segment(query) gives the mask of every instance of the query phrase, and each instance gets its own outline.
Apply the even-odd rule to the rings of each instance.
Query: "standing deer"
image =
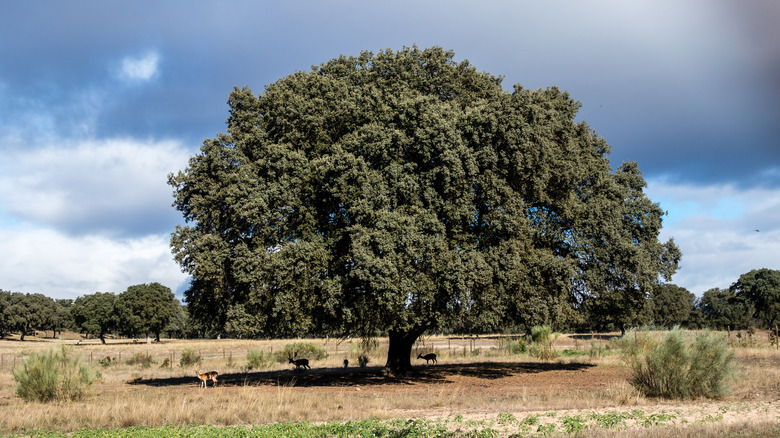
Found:
[[[288,357],[289,362],[290,364],[294,364],[296,368],[295,369],[297,370],[301,368],[301,367],[310,369],[309,363],[309,359],[296,359],[294,358],[298,356],[295,352],[293,357]]]
[[[419,353],[417,359],[425,359],[427,365],[432,360],[434,364],[438,363],[436,357],[438,356],[434,353],[424,355],[420,354]]]
[[[218,385],[217,384],[217,380],[218,372],[214,371],[207,372],[202,374],[197,370],[195,370],[196,374],[201,381],[201,387],[205,389],[207,385],[207,380],[211,380],[214,386]]]

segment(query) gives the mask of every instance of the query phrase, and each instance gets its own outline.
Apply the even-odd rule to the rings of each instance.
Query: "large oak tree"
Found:
[[[249,336],[268,336],[323,332],[369,335],[380,332],[389,334],[388,368],[399,372],[409,368],[412,344],[424,331],[452,323],[487,330],[560,321],[575,307],[609,293],[630,304],[644,298],[653,285],[675,272],[680,255],[673,242],[658,242],[662,211],[642,193],[645,183],[635,163],[626,163],[613,172],[608,161],[609,145],[584,123],[575,120],[580,104],[556,87],[532,91],[516,85],[511,93],[503,90],[500,77],[478,71],[466,61],[457,64],[451,51],[411,48],[339,58],[278,80],[257,96],[245,87],[230,93],[227,131],[205,141],[184,171],[170,177],[176,205],[188,223],[175,229],[171,243],[175,259],[193,279],[185,295],[192,317],[216,331],[245,328]]]

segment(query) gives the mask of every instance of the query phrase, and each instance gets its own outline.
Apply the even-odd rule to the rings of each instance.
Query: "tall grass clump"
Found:
[[[548,326],[534,326],[531,331],[531,345],[529,350],[532,357],[542,360],[553,360],[558,356],[553,346],[554,340],[552,336],[552,329]]]
[[[682,330],[671,330],[661,337],[651,337],[645,334],[627,334],[620,343],[623,350],[624,358],[632,371],[632,385],[645,396],[675,399],[688,399],[700,397],[719,398],[728,393],[728,384],[733,376],[733,354],[724,336],[710,332],[703,332],[687,338]]]
[[[71,350],[64,346],[58,351],[52,350],[41,353],[32,353],[21,367],[14,370],[14,379],[17,383],[16,394],[24,400],[44,402],[81,400],[87,393],[90,387],[99,376],[98,372],[88,365],[80,363],[79,357],[71,357]]]
[[[127,365],[140,365],[144,368],[150,368],[155,362],[152,357],[149,353],[138,352],[134,354],[131,358],[127,360]]]

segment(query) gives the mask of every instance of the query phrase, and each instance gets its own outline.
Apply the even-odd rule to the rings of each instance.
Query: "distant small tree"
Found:
[[[730,289],[736,297],[742,298],[751,303],[755,309],[755,316],[763,323],[765,328],[771,328],[780,318],[780,271],[763,268],[751,271],[740,276],[737,282],[732,285]]]
[[[115,312],[116,295],[112,293],[105,293],[97,292],[93,294],[78,297],[72,307],[72,317],[79,331],[88,334],[98,336],[101,342],[105,344],[105,335],[116,329],[117,325],[117,316]]]
[[[178,305],[170,288],[155,282],[150,284],[142,284],[131,286],[117,298],[116,307],[119,329],[125,333],[134,334],[144,333],[147,337],[153,333],[157,342],[160,338],[160,334],[168,325],[178,310]]]
[[[55,308],[53,299],[40,294],[11,293],[7,300],[7,304],[3,310],[5,320],[10,331],[20,331],[20,340],[24,341],[25,335],[37,329],[42,329],[50,326],[55,316]]]
[[[690,292],[686,289],[673,284],[662,284],[653,288],[651,295],[653,302],[653,319],[655,323],[665,327],[670,328],[676,325],[683,325],[687,323],[694,309],[695,295]]]

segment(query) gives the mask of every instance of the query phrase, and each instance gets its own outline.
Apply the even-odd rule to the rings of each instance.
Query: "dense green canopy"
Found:
[[[114,306],[118,327],[125,334],[132,335],[143,334],[147,335],[154,334],[156,341],[160,341],[160,334],[168,325],[177,313],[179,304],[174,295],[169,288],[156,282],[146,284],[140,284],[128,287],[126,291],[117,296]]]
[[[732,285],[730,289],[736,296],[748,301],[754,306],[756,317],[768,328],[773,328],[780,318],[780,271],[765,268],[752,270],[740,276],[737,282]]]
[[[117,315],[115,310],[115,306],[117,299],[117,295],[111,293],[105,293],[97,292],[76,298],[71,310],[71,314],[78,331],[89,334],[98,336],[102,343],[106,344],[105,335],[116,329],[118,325]]]
[[[451,51],[411,48],[339,58],[278,80],[257,96],[246,87],[230,93],[227,132],[206,141],[184,171],[170,177],[175,203],[189,224],[176,228],[171,242],[175,259],[194,278],[186,296],[192,317],[218,330],[251,336],[332,332],[368,335],[383,331],[390,334],[389,368],[405,369],[412,342],[426,330],[448,324],[474,330],[498,330],[508,326],[527,327],[564,320],[574,307],[609,293],[628,303],[643,299],[660,277],[668,279],[676,269],[680,254],[673,242],[659,243],[662,210],[643,194],[644,181],[635,163],[625,163],[613,172],[608,161],[609,146],[584,123],[575,121],[580,104],[555,87],[531,92],[516,84],[512,92],[504,91],[499,77],[479,72],[466,61],[457,64]]]

